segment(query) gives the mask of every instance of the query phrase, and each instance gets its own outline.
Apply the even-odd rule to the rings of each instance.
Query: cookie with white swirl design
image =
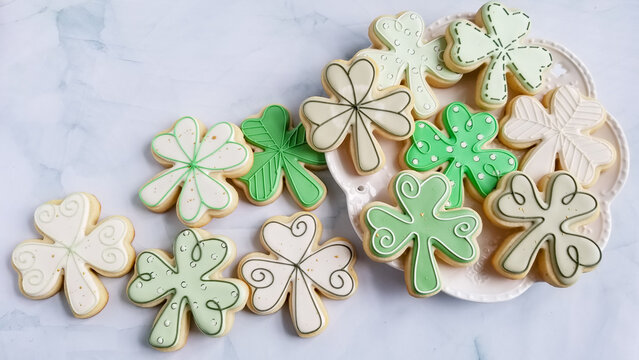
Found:
[[[74,193],[61,200],[54,200],[37,207],[34,216],[35,225],[42,238],[22,242],[12,252],[12,266],[18,272],[20,291],[27,297],[33,299],[44,299],[50,297],[59,291],[64,283],[64,291],[73,315],[79,318],[88,318],[100,312],[108,302],[108,293],[96,274],[111,277],[120,277],[131,271],[135,258],[135,251],[131,245],[134,235],[134,228],[127,218],[120,216],[111,216],[97,223],[100,213],[100,203],[93,195],[85,193]]]

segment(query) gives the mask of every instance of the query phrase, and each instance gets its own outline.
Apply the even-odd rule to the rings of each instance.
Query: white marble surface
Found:
[[[112,298],[101,313],[87,320],[74,319],[62,294],[38,302],[21,296],[9,259],[16,243],[37,236],[31,217],[38,204],[79,190],[94,193],[102,202],[103,216],[121,214],[129,217],[136,227],[135,247],[138,251],[153,247],[170,249],[173,238],[182,228],[173,211],[160,215],[147,211],[137,199],[136,189],[161,168],[149,155],[150,138],[182,115],[194,115],[209,125],[222,120],[236,123],[270,103],[280,103],[295,111],[305,97],[322,94],[319,71],[331,59],[351,57],[358,49],[368,46],[367,27],[376,16],[411,9],[421,13],[426,22],[457,12],[476,11],[481,1],[315,1],[311,2],[115,1],[62,1],[0,0],[0,151],[4,158],[2,185],[6,193],[0,212],[4,232],[0,246],[0,257],[6,260],[0,274],[0,359],[46,358],[214,358],[301,357],[309,359],[371,357],[514,359],[525,358],[635,359],[639,357],[639,248],[633,223],[639,215],[636,166],[613,207],[614,228],[601,265],[567,290],[538,283],[521,297],[507,303],[479,304],[458,300],[442,294],[428,299],[415,299],[406,294],[401,272],[368,260],[357,241],[359,291],[347,301],[325,301],[331,321],[324,334],[308,340],[296,337],[287,310],[266,317],[241,311],[230,334],[213,340],[193,327],[184,350],[164,355],[147,346],[146,339],[157,309],[139,308],[128,302],[123,291],[129,277],[103,280]],[[638,148],[639,131],[636,114],[639,45],[634,34],[639,16],[639,2],[622,1],[563,1],[510,1],[505,4],[526,10],[533,20],[532,35],[563,43],[586,63],[596,80],[598,97],[624,128],[633,154]],[[241,255],[257,249],[257,229],[269,216],[296,212],[295,204],[286,194],[272,205],[257,208],[243,200],[232,215],[212,221],[205,229],[233,238]],[[343,196],[326,171],[320,174],[330,190],[326,201],[316,212],[325,225],[325,238],[338,235],[358,240],[348,221]]]

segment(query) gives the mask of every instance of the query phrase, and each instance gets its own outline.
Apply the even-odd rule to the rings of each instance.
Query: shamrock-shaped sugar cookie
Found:
[[[64,283],[64,291],[74,316],[81,318],[88,318],[100,312],[107,303],[108,293],[95,273],[110,277],[119,277],[129,272],[134,262],[135,252],[131,244],[134,234],[133,226],[127,218],[120,216],[113,216],[105,219],[96,224],[100,214],[100,204],[94,196],[86,193],[74,193],[61,200],[51,201],[40,206],[35,210],[34,219],[36,227],[43,239],[24,241],[16,247],[12,254],[12,265],[19,275],[19,284],[21,292],[26,296],[33,299],[42,299],[47,298],[58,292]]]
[[[488,2],[480,9],[475,18],[475,24],[467,20],[453,21],[449,26],[446,33],[447,46],[444,56],[445,63],[452,70],[463,73],[472,71],[483,65],[484,66],[478,77],[476,99],[478,105],[486,109],[496,109],[505,105],[508,95],[508,84],[521,92],[532,95],[539,91],[543,82],[543,72],[552,65],[552,56],[548,50],[540,46],[526,44],[522,41],[530,29],[530,19],[525,13],[508,9],[496,2]]]
[[[446,207],[458,207],[462,205],[463,199],[463,188],[462,179],[468,178],[476,191],[472,191],[483,198],[494,189],[500,177],[517,169],[517,159],[513,154],[505,150],[489,148],[485,147],[498,133],[498,124],[495,118],[489,113],[471,113],[463,103],[455,102],[448,105],[441,113],[440,119],[447,133],[442,133],[436,126],[426,121],[418,121],[410,146],[406,152],[404,160],[407,166],[417,171],[428,171],[446,163],[444,173],[451,182],[452,190],[449,202]]]
[[[238,179],[244,188],[247,196],[251,201],[259,205],[264,205],[274,201],[281,192],[283,185],[282,177],[285,178],[288,190],[299,205],[306,210],[314,209],[322,202],[326,195],[326,188],[316,175],[307,170],[305,166],[318,168],[326,165],[324,154],[315,151],[307,144],[305,130],[302,124],[291,129],[290,115],[287,109],[279,105],[271,105],[266,108],[259,117],[245,120],[241,126],[242,131],[248,142],[263,151],[254,153],[254,161],[251,170],[245,175]]]
[[[236,191],[226,182],[226,178],[238,177],[248,172],[253,162],[252,152],[244,142],[241,131],[233,124],[222,122],[215,125],[207,133],[205,127],[192,117],[183,117],[169,131],[161,133],[153,139],[151,148],[154,158],[167,168],[145,184],[139,191],[139,196],[144,205],[151,210],[157,212],[166,211],[177,202],[176,210],[180,221],[189,226],[198,227],[205,225],[213,217],[221,217],[227,215],[235,209],[238,200]]]
[[[444,210],[444,205],[448,200],[451,189],[448,179],[436,172],[424,180],[420,179],[417,174],[411,171],[403,171],[398,174],[391,183],[391,193],[397,202],[399,208],[379,202],[370,203],[361,213],[361,220],[366,232],[364,239],[364,250],[374,261],[389,262],[404,255],[404,269],[407,288],[411,295],[419,297],[432,296],[441,290],[441,285],[436,257],[452,265],[467,266],[476,261],[479,251],[475,238],[481,232],[481,221],[477,213],[467,208]]]
[[[398,86],[379,91],[379,85],[376,65],[369,58],[359,58],[350,62],[334,61],[326,66],[323,76],[323,83],[325,90],[332,98],[312,97],[304,101],[300,109],[300,117],[306,128],[308,144],[317,151],[326,152],[337,149],[347,136],[350,135],[350,146],[356,170],[359,174],[369,174],[378,171],[384,164],[384,156],[372,130],[377,130],[383,136],[396,140],[403,140],[410,136],[415,128],[411,112],[413,105],[412,95],[406,87]]]
[[[322,230],[319,221],[310,213],[298,213],[290,217],[275,217],[268,220],[262,228],[260,237],[263,247],[268,250],[268,254],[254,253],[248,255],[239,262],[238,271],[241,278],[247,282],[251,288],[251,295],[248,301],[249,308],[259,314],[270,314],[279,310],[288,298],[290,313],[296,330],[299,335],[305,337],[317,335],[326,327],[328,321],[326,311],[318,294],[334,299],[343,299],[352,295],[356,289],[357,281],[353,267],[355,260],[355,252],[351,244],[344,239],[334,238],[319,245]]]
[[[578,233],[578,226],[591,222],[598,216],[599,211],[598,202],[594,196],[582,190],[574,176],[566,172],[556,172],[545,177],[540,184],[541,192],[537,190],[535,183],[526,173],[514,172],[501,179],[499,186],[486,200],[484,207],[486,214],[500,225],[507,227],[516,227],[525,229],[506,238],[493,257],[493,264],[500,273],[509,278],[520,279],[526,276],[536,261],[546,281],[555,286],[564,287],[574,284],[582,273],[590,270],[598,264],[601,259],[601,248],[591,239]]]
[[[185,345],[189,329],[191,312],[195,323],[202,332],[210,336],[217,337],[225,335],[231,328],[235,312],[243,308],[247,300],[248,290],[245,284],[238,279],[222,278],[221,273],[235,257],[235,250],[233,242],[219,235],[214,237],[200,229],[189,229],[181,232],[174,241],[173,257],[161,250],[147,250],[139,254],[136,263],[135,273],[128,286],[127,292],[129,299],[139,306],[150,307],[164,303],[153,324],[148,342],[155,348],[164,351],[178,350]]]
[[[548,107],[548,111],[535,97],[521,96],[514,99],[510,106],[510,114],[503,119],[505,123],[500,132],[500,140],[514,148],[526,148],[534,146],[523,159],[521,170],[538,182],[542,177],[554,171],[557,157],[561,168],[570,172],[582,185],[587,187],[595,183],[600,172],[614,163],[616,156],[614,148],[607,141],[589,135],[606,122],[607,115],[604,109],[598,101],[584,97],[577,89],[567,86],[562,86],[544,96],[544,102]]]
[[[373,59],[379,67],[380,74],[379,83],[380,89],[397,85],[404,81],[411,90],[415,98],[415,104],[414,111],[418,118],[427,118],[437,112],[438,103],[429,83],[437,87],[444,87],[452,85],[461,79],[461,75],[450,70],[446,66],[443,59],[443,53],[446,47],[446,39],[442,36],[432,39],[423,39],[424,23],[420,15],[410,10],[395,17],[380,17],[371,24],[369,35],[376,49],[366,49],[359,52],[356,56],[364,56]]]

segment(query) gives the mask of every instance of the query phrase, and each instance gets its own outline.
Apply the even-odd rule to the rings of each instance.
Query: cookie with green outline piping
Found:
[[[238,196],[235,190],[225,179],[240,177],[249,171],[253,162],[252,150],[244,141],[241,130],[235,125],[225,122],[218,123],[206,131],[206,127],[193,117],[185,117],[178,120],[172,128],[155,136],[151,145],[152,154],[158,162],[168,168],[157,175],[139,189],[139,198],[146,207],[155,212],[164,212],[175,204],[178,217],[181,222],[190,227],[200,227],[208,223],[212,217],[223,217],[232,212],[237,206]]]
[[[200,229],[187,229],[178,234],[173,247],[173,257],[160,249],[145,250],[138,255],[134,274],[127,287],[128,298],[136,305],[144,307],[152,307],[164,303],[151,327],[149,342],[155,349],[163,351],[173,351],[182,348],[186,343],[192,316],[194,324],[205,334],[214,337],[221,337],[230,331],[234,318],[234,314],[245,306],[248,295],[248,289],[245,283],[238,279],[222,277],[221,272],[235,259],[235,246],[231,240],[222,236],[214,236]]]
[[[255,150],[253,166],[247,174],[234,181],[243,188],[249,201],[257,205],[266,205],[276,200],[281,193],[285,183],[289,192],[298,205],[305,210],[312,210],[318,207],[326,196],[326,188],[322,181],[308,169],[324,169],[326,165],[324,154],[314,150],[307,144],[305,128],[302,124],[293,127],[289,112],[286,108],[280,105],[270,105],[264,109],[262,113],[243,121],[241,128],[247,142],[251,144]]]
[[[536,264],[544,280],[556,287],[566,287],[574,284],[582,273],[592,270],[601,260],[602,252],[595,240],[582,233],[580,226],[594,221],[599,216],[599,206],[596,198],[582,188],[576,176],[563,170],[549,174],[540,180],[539,190],[534,181],[528,174],[521,172],[514,172],[507,175],[500,181],[497,189],[489,195],[484,203],[484,212],[491,221],[505,228],[516,228],[520,230],[505,238],[493,256],[493,265],[501,275],[517,280],[526,277],[532,268]]]
[[[509,86],[518,92],[533,96],[542,89],[544,73],[552,64],[552,55],[546,48],[523,41],[530,29],[531,23],[530,18],[524,12],[508,9],[498,2],[488,2],[482,6],[475,17],[474,23],[464,19],[454,21],[447,27],[446,36],[447,45],[443,60],[451,70],[462,73],[467,73],[482,67],[477,79],[475,100],[477,104],[484,109],[497,109],[503,107],[507,102]]]

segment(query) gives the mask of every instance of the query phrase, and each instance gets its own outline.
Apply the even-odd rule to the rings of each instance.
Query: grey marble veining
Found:
[[[624,189],[613,205],[613,232],[600,266],[569,289],[558,289],[540,283],[512,302],[492,304],[470,303],[441,294],[429,299],[414,299],[406,293],[401,272],[368,260],[357,240],[359,291],[349,301],[325,301],[331,322],[324,333],[312,339],[297,338],[286,309],[268,317],[244,311],[238,314],[232,331],[225,338],[211,339],[192,327],[186,347],[175,354],[161,354],[147,345],[146,339],[157,309],[138,308],[127,301],[124,291],[128,278],[102,279],[111,297],[103,312],[87,320],[74,319],[62,294],[38,302],[24,298],[17,288],[17,276],[10,264],[10,253],[18,242],[37,236],[31,217],[37,205],[79,190],[94,193],[102,202],[102,216],[121,214],[131,218],[136,229],[135,250],[151,248],[170,249],[173,238],[183,228],[172,210],[162,215],[147,211],[137,198],[137,188],[162,168],[151,157],[149,147],[152,136],[184,115],[193,115],[209,126],[218,121],[240,122],[270,103],[281,103],[295,113],[304,98],[324,93],[320,83],[321,69],[329,60],[350,58],[356,51],[369,45],[367,30],[371,20],[380,15],[415,9],[428,23],[448,14],[477,11],[481,1],[260,1],[144,1],[0,0],[0,151],[4,160],[2,183],[5,195],[0,211],[3,233],[0,250],[4,263],[0,276],[0,358],[18,359],[45,358],[214,358],[303,357],[309,359],[342,358],[420,358],[535,359],[539,358],[630,359],[639,358],[639,246],[633,225],[639,213],[635,165]],[[639,47],[635,34],[639,3],[626,1],[512,1],[505,4],[526,10],[533,20],[532,36],[561,42],[585,62],[596,79],[598,98],[623,126],[634,154],[639,137],[636,110]],[[257,230],[268,217],[298,211],[287,193],[267,207],[255,207],[242,199],[236,211],[226,218],[214,219],[205,229],[234,239],[240,256],[258,249]],[[315,212],[324,223],[325,239],[336,235],[358,240],[349,223],[344,198],[326,170],[320,174],[330,192],[324,204]]]

